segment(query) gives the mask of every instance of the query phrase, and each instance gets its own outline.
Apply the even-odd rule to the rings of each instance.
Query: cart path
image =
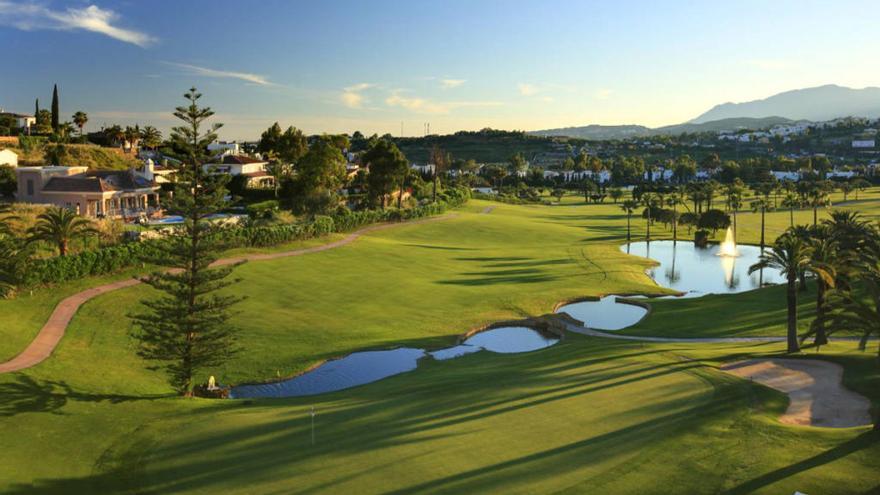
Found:
[[[587,336],[623,340],[642,342],[665,343],[746,343],[777,342],[785,342],[787,337],[781,337],[771,336],[765,337],[761,336],[749,337],[723,337],[689,338],[658,337],[646,336],[628,335],[605,331],[594,330],[581,325],[577,325],[569,322],[565,322],[566,329],[571,332]],[[861,337],[829,337],[829,341],[856,342],[860,341]],[[876,340],[872,338],[871,341]]]
[[[40,331],[31,343],[19,354],[13,358],[0,364],[0,373],[15,372],[35,366],[49,357],[63,337],[70,322],[80,307],[89,300],[105,293],[141,284],[139,279],[127,279],[83,290],[64,299],[57,305]],[[351,233],[339,240],[313,247],[272,253],[256,253],[219,259],[212,265],[223,266],[248,261],[262,261],[310,254],[341,247],[351,243],[366,234],[401,226],[407,226],[450,219],[456,216],[454,213],[441,216],[405,222],[386,223],[369,226]]]

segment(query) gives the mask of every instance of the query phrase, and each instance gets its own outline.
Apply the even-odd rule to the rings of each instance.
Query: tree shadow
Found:
[[[172,396],[173,394],[146,396],[111,394],[94,394],[79,392],[73,389],[65,381],[36,380],[28,376],[18,375],[13,382],[0,383],[0,417],[11,417],[21,413],[42,413],[63,414],[59,411],[71,400],[85,402],[108,402],[113,404],[139,400],[150,400],[158,398]]]
[[[770,472],[741,484],[724,493],[731,495],[737,495],[751,493],[766,486],[790,477],[804,471],[818,467],[832,462],[869,447],[880,442],[880,431],[871,431],[865,433],[814,456],[782,468]]]
[[[473,251],[477,249],[473,248],[459,247],[436,245],[422,244],[404,244],[405,246],[414,247],[425,249],[439,250],[458,251]]]

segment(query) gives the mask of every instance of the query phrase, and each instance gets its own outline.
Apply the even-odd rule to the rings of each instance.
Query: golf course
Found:
[[[49,358],[31,367],[0,375],[0,495],[40,493],[358,493],[765,493],[875,493],[880,490],[880,433],[870,426],[829,428],[781,423],[789,401],[787,394],[719,369],[737,361],[783,356],[785,342],[658,342],[613,339],[568,332],[556,345],[523,354],[475,353],[443,361],[424,357],[413,371],[338,392],[297,398],[212,400],[177,397],[164,375],[138,356],[130,316],[155,290],[141,284],[99,294],[81,305]],[[675,295],[645,274],[654,261],[626,254],[627,216],[618,203],[585,204],[583,197],[568,195],[558,203],[517,205],[474,199],[429,221],[398,224],[364,232],[348,241],[343,233],[271,248],[229,251],[224,258],[310,249],[295,256],[265,256],[236,267],[234,292],[247,298],[235,307],[232,323],[239,328],[241,353],[196,379],[234,386],[287,379],[354,352],[405,347],[433,350],[454,346],[465,333],[497,323],[552,314],[560,303],[609,294]],[[786,320],[785,288],[772,286],[738,293],[650,300],[646,318],[619,332],[623,335],[680,338],[784,337]],[[90,288],[132,278],[142,268],[107,276],[88,278],[0,300],[0,362],[10,360],[29,346],[61,300]],[[880,414],[880,371],[875,340],[862,352],[856,340],[834,340],[820,349],[808,346],[789,359],[822,359],[843,367],[843,386],[869,400],[871,418]],[[880,189],[872,188],[845,202],[839,193],[832,194],[833,209],[858,211],[867,220],[880,220]],[[761,214],[744,210],[737,213],[737,243],[757,244],[761,236]],[[790,226],[789,210],[767,212],[765,232],[768,245]],[[799,299],[800,327],[807,330],[814,310],[814,283]],[[631,218],[631,240],[644,241],[647,222],[637,214]],[[673,231],[658,222],[651,227],[651,239],[672,239]],[[794,211],[794,224],[813,223],[812,209]],[[678,239],[691,241],[694,234],[679,226]],[[827,218],[831,210],[822,208],[818,219]]]

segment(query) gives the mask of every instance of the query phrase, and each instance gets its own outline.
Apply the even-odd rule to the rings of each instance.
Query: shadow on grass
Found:
[[[473,248],[458,247],[437,245],[420,244],[404,244],[405,246],[414,247],[425,249],[439,250],[460,251],[473,251],[477,249]]]
[[[814,456],[782,468],[770,472],[746,482],[726,492],[729,495],[738,495],[751,493],[766,486],[793,476],[801,472],[827,464],[874,445],[880,442],[880,431],[870,431]]]
[[[17,376],[15,381],[0,384],[0,417],[10,417],[22,413],[59,413],[69,400],[84,402],[108,402],[113,404],[131,401],[155,399],[174,395],[137,396],[133,395],[109,394],[95,394],[79,392],[71,388],[65,381],[39,381],[27,376]]]

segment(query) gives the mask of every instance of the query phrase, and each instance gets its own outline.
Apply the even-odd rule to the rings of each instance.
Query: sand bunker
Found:
[[[752,380],[785,393],[790,397],[790,403],[784,415],[779,418],[782,423],[826,427],[850,427],[871,424],[871,418],[869,413],[870,403],[868,399],[845,388],[842,384],[843,368],[839,365],[828,361],[792,359],[759,359],[739,362],[722,366],[722,370],[741,377]]]

